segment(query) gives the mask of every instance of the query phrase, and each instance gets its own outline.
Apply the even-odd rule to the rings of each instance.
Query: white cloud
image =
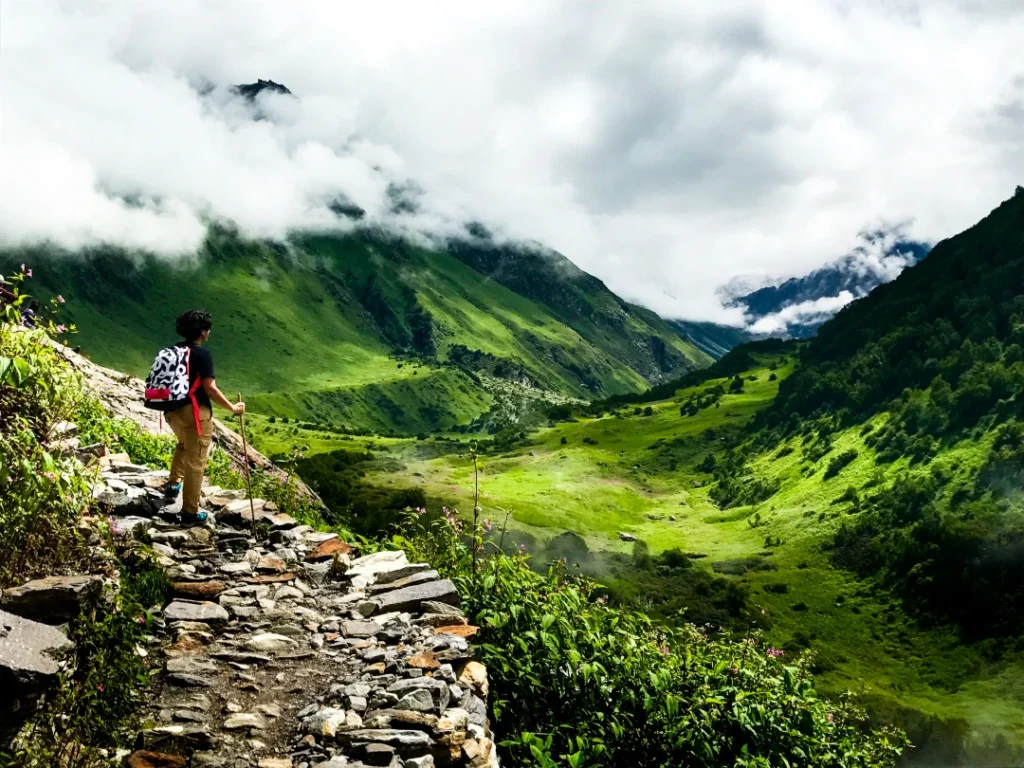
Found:
[[[159,2],[155,0],[4,0],[0,13],[0,236],[6,242],[49,238],[70,246],[110,239],[175,255],[196,246],[206,217],[228,217],[253,236],[278,236],[293,227],[322,226],[334,220],[325,205],[340,190],[374,215],[384,216],[386,183],[411,177],[427,189],[421,214],[390,225],[442,235],[473,214],[509,236],[537,239],[564,253],[619,293],[668,315],[741,322],[737,311],[723,309],[714,289],[735,275],[799,275],[847,251],[861,229],[878,221],[909,220],[908,237],[934,242],[973,224],[1024,180],[1024,9],[1014,1],[845,2],[745,0],[683,5],[669,0],[489,3],[462,0],[353,2],[242,0]],[[274,120],[255,122],[222,87],[204,98],[196,90],[203,82],[222,86],[259,79],[282,81],[301,98],[270,97],[261,105]]]
[[[817,323],[834,315],[837,311],[851,302],[856,298],[850,291],[843,290],[836,296],[805,301],[790,305],[777,312],[760,318],[748,326],[747,330],[756,335],[773,335],[782,333],[795,324],[808,324]]]

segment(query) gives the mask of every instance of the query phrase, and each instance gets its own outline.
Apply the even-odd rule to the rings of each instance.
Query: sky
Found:
[[[536,240],[561,252],[621,295],[671,317],[741,324],[741,311],[723,306],[721,286],[738,277],[753,282],[802,274],[852,250],[861,231],[898,223],[909,238],[935,243],[975,223],[1024,182],[1024,6],[1017,0],[814,0],[718,0],[710,4],[670,0],[504,1],[192,0],[4,0],[0,7],[0,244],[52,241],[69,248],[109,241],[175,258],[195,250],[210,219],[228,219],[252,237],[284,237],[291,229],[339,226],[327,205],[343,193],[384,226],[417,238],[444,239],[472,220],[482,220],[502,238]],[[260,78],[282,82],[296,95],[260,98],[261,121],[228,87]],[[389,214],[387,184],[414,180],[424,191],[415,215]]]

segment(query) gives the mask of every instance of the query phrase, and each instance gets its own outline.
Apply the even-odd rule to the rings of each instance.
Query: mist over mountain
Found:
[[[721,294],[727,306],[743,308],[747,321],[746,330],[755,337],[805,338],[814,335],[819,327],[850,302],[865,296],[877,287],[894,279],[905,269],[924,259],[930,251],[930,244],[907,238],[902,228],[881,228],[861,233],[858,244],[851,252],[805,275],[743,293],[740,280],[728,285]]]

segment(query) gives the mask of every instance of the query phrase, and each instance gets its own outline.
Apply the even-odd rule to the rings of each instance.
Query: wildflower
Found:
[[[417,507],[415,510],[416,514],[420,515],[421,516],[425,514],[426,514],[426,509],[422,507]]]
[[[65,304],[66,302],[63,296],[59,294],[56,298],[56,301],[60,304]]]
[[[482,524],[485,531],[488,532],[492,531],[493,525],[489,519],[485,519]]]
[[[826,717],[827,717],[827,720],[830,724],[834,722],[834,717],[833,713],[829,712]]]
[[[774,658],[778,658],[784,655],[784,651],[780,649],[772,647],[766,651],[767,656]]]
[[[60,324],[56,326],[56,331],[59,333],[64,333],[66,329],[65,325],[61,324]]]
[[[100,684],[96,686],[97,690],[98,691],[102,693],[103,691],[104,693],[104,686],[101,684]]]
[[[136,618],[136,622],[140,624],[144,624],[146,623],[146,619],[144,615],[140,615]]]
[[[666,646],[662,646],[658,649],[663,656],[668,657],[670,654],[670,649]]]
[[[760,611],[761,615],[766,615],[766,610],[763,608],[762,607]]]
[[[521,544],[519,548],[520,553],[526,553],[527,549],[525,544]]]

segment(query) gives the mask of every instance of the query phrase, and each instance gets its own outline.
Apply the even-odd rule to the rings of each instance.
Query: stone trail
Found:
[[[159,490],[167,473],[131,465],[121,457],[104,457],[102,479],[94,494],[109,515],[114,532],[125,535],[141,527],[173,585],[171,602],[155,611],[155,628],[146,652],[152,675],[144,728],[124,763],[132,768],[320,768],[468,766],[480,768],[499,765],[487,717],[487,670],[475,660],[467,638],[476,633],[461,613],[456,588],[424,564],[409,563],[404,553],[384,551],[358,558],[335,534],[315,532],[263,500],[254,500],[260,531],[269,531],[269,539],[257,541],[251,536],[249,503],[242,492],[204,487],[204,507],[213,513],[205,526],[183,527],[176,519],[176,506],[165,506]],[[74,612],[72,603],[95,591],[94,577],[62,577],[7,592],[0,608],[34,610],[31,592],[46,600],[58,620]],[[39,642],[60,643],[47,636]]]

